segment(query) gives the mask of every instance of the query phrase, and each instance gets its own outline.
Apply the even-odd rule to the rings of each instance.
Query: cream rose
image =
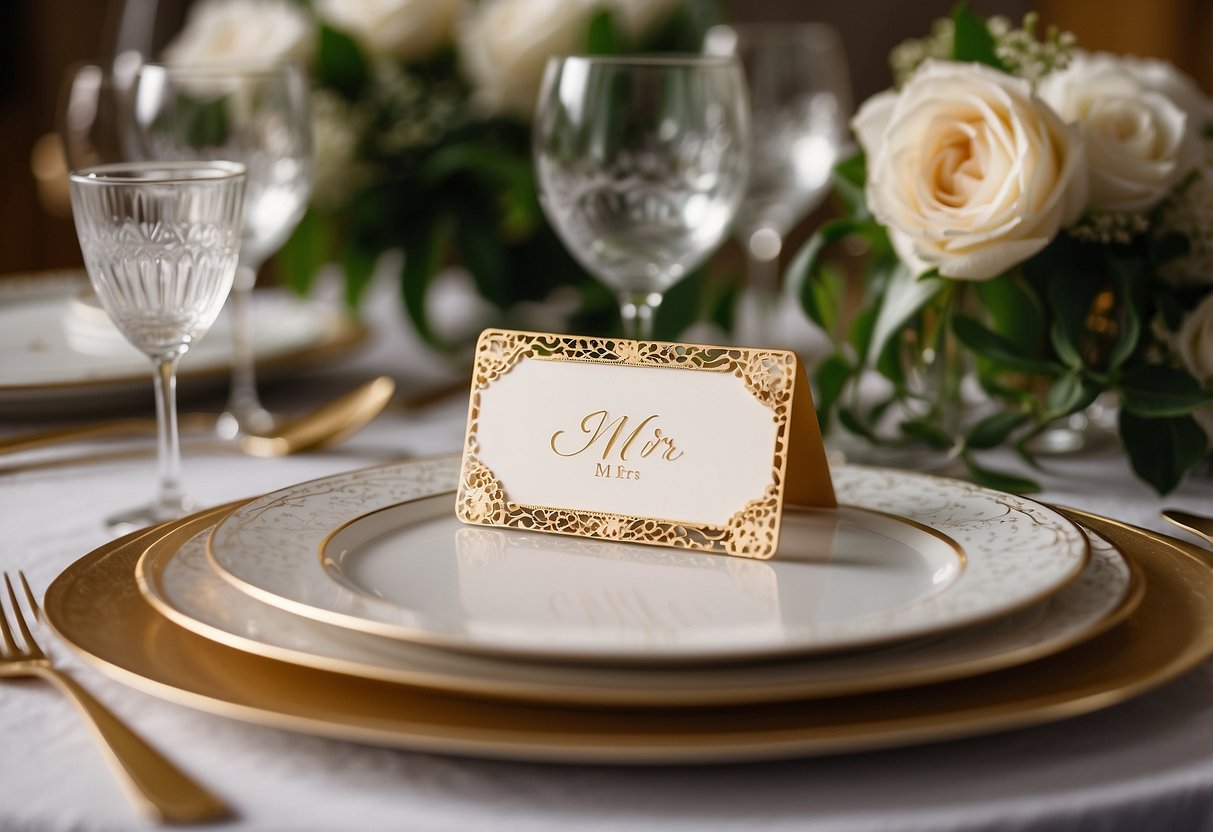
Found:
[[[169,63],[189,65],[246,62],[276,62],[290,60],[306,60],[311,57],[315,36],[314,22],[299,5],[288,0],[206,0],[193,7],[183,29],[164,51],[164,58]]]
[[[1185,317],[1179,331],[1172,339],[1172,346],[1189,373],[1207,390],[1213,392],[1213,294],[1205,297],[1201,303]],[[1192,414],[1213,440],[1213,407],[1205,407]]]
[[[1164,93],[1145,85],[1138,75],[1154,73],[1110,55],[1079,55],[1065,69],[1051,74],[1040,83],[1039,95],[1067,121],[1078,125],[1086,147],[1090,179],[1090,209],[1118,212],[1142,212],[1154,208],[1202,161],[1198,121]],[[1160,89],[1166,86],[1161,77],[1156,80]]]
[[[618,15],[626,32],[634,40],[643,37],[669,18],[682,2],[682,0],[613,0],[609,5]]]
[[[1121,55],[1118,59],[1123,70],[1127,72],[1145,89],[1165,95],[1192,118],[1199,133],[1213,122],[1213,103],[1202,91],[1192,78],[1176,69],[1172,64],[1160,60]]]
[[[533,110],[547,60],[550,56],[584,50],[589,21],[597,5],[593,0],[486,0],[460,22],[457,31],[457,40],[464,71],[474,86],[478,102],[491,111],[529,117]]]
[[[455,25],[465,6],[464,0],[317,0],[315,7],[318,16],[332,27],[348,33],[369,52],[410,61],[427,58],[452,40]]]
[[[1201,383],[1206,389],[1213,390],[1213,294],[1205,297],[1201,303],[1185,317],[1181,326],[1173,341],[1173,347],[1189,373]]]
[[[1028,82],[980,65],[927,61],[899,93],[882,93],[864,103],[852,124],[868,160],[867,199],[874,216],[888,229],[892,242],[905,263],[919,273],[935,267],[943,276],[966,280],[989,280],[1040,251],[1055,237],[1061,227],[1078,218],[1086,207],[1086,174],[1082,144],[1075,131],[1032,94]]]

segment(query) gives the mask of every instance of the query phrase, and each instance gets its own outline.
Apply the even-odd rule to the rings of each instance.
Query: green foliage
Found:
[[[540,207],[531,156],[529,123],[513,117],[487,117],[473,107],[453,46],[414,64],[387,64],[366,54],[352,36],[320,23],[311,77],[317,90],[335,94],[351,107],[351,119],[360,119],[355,157],[371,175],[336,205],[316,201],[278,256],[277,267],[285,283],[301,293],[309,290],[320,266],[335,262],[344,270],[347,301],[355,308],[360,302],[381,254],[399,248],[405,255],[400,277],[403,308],[419,335],[436,349],[450,351],[460,345],[444,343],[429,316],[427,298],[437,275],[455,262],[468,270],[478,294],[499,310],[504,321],[520,303],[545,301],[559,289],[581,300],[567,326],[592,332],[618,332],[621,326],[614,298],[572,259],[550,227]],[[582,50],[593,53],[612,54],[636,51],[699,51],[706,28],[720,21],[716,3],[689,0],[679,5],[640,42],[632,42],[617,12],[603,7],[588,18]],[[736,286],[698,272],[671,289],[655,323],[660,336],[674,338],[701,319],[730,325]],[[215,128],[210,114],[198,129]]]
[[[980,63],[1002,70],[1006,69],[995,53],[995,40],[984,21],[971,10],[965,1],[955,6],[950,16],[954,26],[953,59],[957,61]]]
[[[1160,332],[1177,330],[1186,314],[1203,296],[1205,290],[1170,286],[1157,277],[1164,263],[1186,251],[1186,241],[1145,234],[1125,242],[1092,243],[1061,233],[1049,246],[1011,271],[984,282],[951,281],[931,273],[917,277],[900,265],[885,232],[864,205],[864,161],[862,154],[843,161],[835,171],[835,191],[847,213],[822,225],[793,258],[786,277],[808,317],[828,333],[834,349],[818,366],[813,376],[820,422],[882,445],[920,444],[963,461],[975,481],[1005,490],[1035,491],[1033,481],[992,470],[977,458],[980,453],[1009,446],[1032,466],[1034,440],[1060,420],[1086,409],[1104,392],[1120,401],[1120,434],[1135,473],[1161,492],[1171,490],[1208,450],[1207,438],[1190,414],[1213,403],[1213,395],[1174,362]],[[958,394],[955,378],[925,382],[929,368],[919,365],[926,353],[944,355],[959,368],[971,367],[989,399],[983,411],[959,423],[949,417],[947,402]],[[831,259],[844,242],[848,251],[862,250],[863,290],[860,307],[843,314],[847,292]],[[892,386],[886,397],[862,404],[849,394],[866,372],[883,376]],[[963,14],[956,19],[958,38],[964,33]],[[966,48],[977,49],[982,38],[974,37]]]

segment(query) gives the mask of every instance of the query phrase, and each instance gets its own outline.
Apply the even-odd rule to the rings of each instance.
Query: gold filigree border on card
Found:
[[[477,342],[468,424],[456,510],[459,520],[473,524],[667,546],[754,558],[769,558],[774,554],[778,540],[781,494],[787,465],[789,420],[796,381],[797,358],[789,352],[489,330]],[[770,410],[777,429],[771,479],[763,494],[745,504],[722,526],[511,502],[502,483],[479,457],[480,393],[526,358],[545,360],[657,367],[725,373],[738,377],[758,402]]]

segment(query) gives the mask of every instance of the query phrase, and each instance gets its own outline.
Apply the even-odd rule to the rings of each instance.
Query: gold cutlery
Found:
[[[375,418],[385,407],[394,393],[395,383],[390,377],[380,376],[302,416],[285,421],[272,435],[245,435],[237,441],[242,452],[261,457],[280,456],[336,443],[355,433]],[[133,417],[31,433],[0,440],[0,455],[82,440],[155,433],[155,420]],[[217,417],[211,414],[189,413],[179,419],[181,430],[209,432],[213,430]]]
[[[1209,544],[1213,544],[1213,518],[1191,513],[1176,509],[1166,509],[1162,511],[1162,516],[1173,524],[1186,531],[1201,538]]]
[[[36,676],[49,681],[72,700],[89,720],[117,769],[124,775],[121,779],[139,807],[154,820],[175,823],[191,823],[216,819],[229,815],[229,810],[225,804],[188,776],[131,730],[73,679],[56,668],[36,643],[23,615],[10,577],[6,572],[4,577],[11,614],[24,646],[19,645],[0,597],[0,640],[4,641],[0,655],[0,677]],[[36,616],[38,605],[23,574],[18,572],[28,606]]]

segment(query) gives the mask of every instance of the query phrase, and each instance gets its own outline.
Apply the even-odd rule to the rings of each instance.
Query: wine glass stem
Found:
[[[237,274],[228,301],[232,331],[231,387],[226,410],[235,417],[242,431],[250,430],[249,419],[264,410],[258,398],[254,365],[254,325],[252,305],[252,291],[256,276],[256,267],[242,262],[238,267]]]
[[[154,386],[156,401],[157,425],[157,445],[160,481],[157,502],[166,507],[178,508],[183,504],[184,496],[181,485],[181,467],[176,398],[176,374],[179,361],[183,351],[174,351],[154,357]]]
[[[657,311],[663,299],[662,294],[648,291],[626,291],[619,294],[619,302],[625,337],[647,341],[653,337],[655,319]]]
[[[760,229],[751,235],[745,247],[747,255],[747,283],[753,295],[757,336],[762,340],[775,334],[780,290],[779,269],[779,256],[782,246],[782,238],[773,229]]]

